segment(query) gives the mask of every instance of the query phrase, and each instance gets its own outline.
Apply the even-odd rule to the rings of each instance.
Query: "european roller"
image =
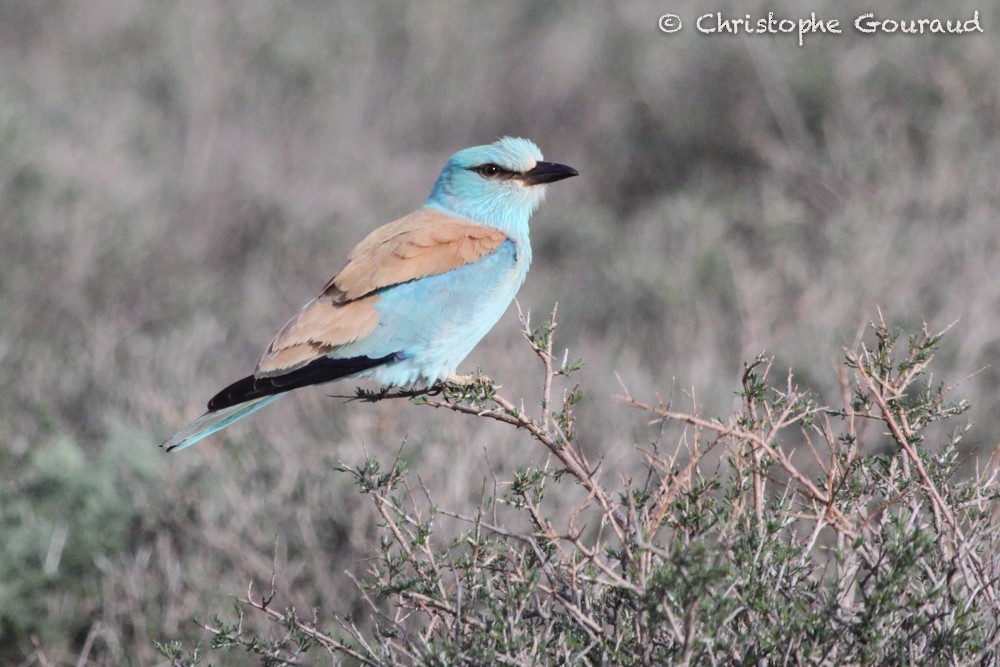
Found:
[[[528,220],[544,198],[546,185],[579,174],[569,166],[545,161],[538,147],[528,139],[505,137],[495,143],[463,149],[448,159],[422,208],[375,230],[353,249],[341,271],[279,331],[261,357],[253,374],[232,383],[209,400],[207,412],[162,444],[168,451],[187,447],[249,415],[294,389],[344,378],[371,378],[383,384],[401,387],[429,386],[447,379],[504,313],[525,279],[531,259]]]

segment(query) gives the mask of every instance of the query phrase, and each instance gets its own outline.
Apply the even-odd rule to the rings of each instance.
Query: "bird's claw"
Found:
[[[493,381],[487,376],[480,373],[472,373],[464,375],[459,375],[452,373],[444,381],[444,385],[452,385],[460,387],[468,387],[478,384],[489,385],[493,385]]]

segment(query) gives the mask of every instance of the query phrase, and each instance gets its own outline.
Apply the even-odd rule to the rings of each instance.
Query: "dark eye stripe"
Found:
[[[493,163],[486,164],[470,167],[471,170],[487,178],[502,179],[508,179],[517,175],[517,172],[511,171]]]

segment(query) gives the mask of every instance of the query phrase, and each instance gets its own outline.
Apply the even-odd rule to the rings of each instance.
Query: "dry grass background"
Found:
[[[559,301],[559,342],[586,361],[580,428],[586,445],[610,475],[628,474],[638,462],[633,449],[651,436],[643,419],[613,403],[617,373],[635,396],[695,394],[702,415],[728,412],[743,361],[766,349],[822,396],[837,392],[835,367],[877,305],[891,322],[940,326],[962,317],[938,359],[951,381],[987,367],[964,385],[977,427],[967,440],[984,460],[1000,438],[1000,336],[1000,90],[997,3],[906,3],[879,15],[967,17],[978,8],[986,35],[959,37],[813,36],[802,49],[790,38],[710,38],[690,30],[669,38],[655,28],[663,3],[416,3],[128,2],[0,3],[0,183],[4,198],[0,263],[0,368],[7,384],[0,398],[0,529],[0,663],[12,664],[99,664],[155,664],[154,639],[206,639],[191,617],[228,609],[230,597],[270,577],[276,537],[280,598],[295,606],[363,610],[347,572],[363,575],[378,521],[334,463],[399,449],[442,507],[460,508],[478,497],[485,478],[544,457],[524,440],[490,425],[397,402],[346,405],[321,390],[305,390],[191,451],[165,457],[154,445],[197,413],[215,389],[249,370],[273,332],[338,269],[348,250],[371,229],[419,205],[448,154],[508,134],[532,137],[549,158],[576,166],[583,176],[555,186],[533,222],[536,261],[519,301],[539,318]],[[537,395],[525,374],[533,361],[511,312],[467,361],[503,383],[509,395]],[[798,3],[719,2],[719,11],[801,15]],[[844,22],[872,7],[848,1],[826,11]],[[701,11],[677,2],[677,12],[691,21]]]

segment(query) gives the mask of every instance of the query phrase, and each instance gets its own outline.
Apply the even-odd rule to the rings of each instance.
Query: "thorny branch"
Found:
[[[846,372],[839,373],[844,409],[823,408],[794,386],[791,372],[781,390],[765,384],[772,362],[761,357],[745,367],[742,377],[743,409],[726,423],[633,397],[624,386],[619,402],[655,416],[660,431],[650,450],[639,447],[648,467],[645,486],[633,488],[632,480],[623,478],[621,491],[602,483],[572,431],[576,388],[564,391],[561,410],[551,404],[556,379],[575,370],[573,363],[555,361],[553,340],[556,310],[543,326],[532,331],[528,314],[520,314],[524,336],[542,366],[540,413],[533,415],[500,392],[501,387],[483,376],[461,384],[444,384],[425,390],[359,391],[351,400],[378,401],[403,397],[423,405],[492,420],[524,430],[563,466],[560,472],[545,467],[511,485],[515,506],[529,518],[532,530],[523,533],[498,524],[495,472],[491,522],[483,507],[473,516],[435,508],[429,490],[423,490],[428,510],[422,511],[405,478],[399,454],[389,471],[345,467],[372,497],[385,532],[382,560],[372,564],[373,586],[359,584],[376,618],[384,629],[381,648],[366,641],[355,626],[334,616],[359,647],[349,646],[294,615],[273,610],[274,580],[269,596],[256,598],[249,589],[245,601],[275,621],[302,632],[330,651],[373,666],[390,650],[419,662],[439,635],[459,639],[492,630],[472,601],[483,587],[495,585],[508,592],[522,586],[532,592],[510,611],[515,618],[557,623],[553,604],[585,640],[584,652],[565,650],[564,659],[578,658],[608,641],[621,642],[615,621],[597,611],[613,590],[624,600],[644,660],[668,648],[680,665],[695,661],[707,650],[698,644],[699,599],[672,599],[676,591],[657,592],[666,597],[655,609],[662,622],[658,626],[636,606],[656,584],[656,574],[672,564],[678,544],[694,539],[678,513],[703,501],[706,457],[721,448],[735,467],[733,487],[749,495],[749,503],[736,499],[725,525],[740,526],[752,519],[759,551],[768,540],[763,521],[770,516],[770,531],[798,528],[801,551],[796,552],[796,571],[808,567],[819,544],[838,549],[832,564],[844,586],[835,597],[842,614],[850,614],[857,590],[871,586],[871,575],[884,566],[878,535],[892,517],[904,517],[912,529],[923,510],[914,486],[905,484],[910,466],[931,503],[935,529],[953,542],[952,555],[961,577],[938,575],[927,561],[920,564],[927,578],[951,589],[964,579],[972,597],[982,593],[998,612],[994,562],[985,562],[971,542],[985,527],[974,523],[964,534],[952,500],[944,496],[918,448],[920,429],[937,414],[947,416],[942,390],[930,398],[923,417],[910,421],[902,400],[926,368],[937,338],[924,332],[901,363],[886,358],[893,341],[878,326],[879,350],[849,354],[847,366],[857,374],[853,387]],[[588,492],[585,501],[570,514],[565,531],[556,528],[540,498],[545,478],[566,472]],[[865,438],[880,437],[872,423],[882,423],[905,455],[902,477],[892,469],[880,475],[865,459]],[[442,550],[432,546],[430,524],[437,512],[471,526],[466,538]],[[667,456],[658,445],[667,423],[682,426],[675,451]],[[398,609],[391,619],[367,591],[392,596]],[[588,530],[582,516],[596,504],[602,517],[598,530]],[[511,653],[499,651],[493,655],[499,664],[526,664]],[[407,620],[413,613],[425,620],[419,633],[408,632]],[[995,465],[979,480],[980,489],[999,474]],[[788,645],[786,654],[807,662],[799,646]],[[499,541],[522,545],[518,551],[497,547]],[[605,543],[606,526],[611,526],[616,544]],[[984,508],[991,501],[980,492],[974,501]],[[732,585],[714,595],[731,596],[739,590]],[[836,661],[837,648],[829,647],[824,660]],[[804,463],[796,453],[804,448],[812,457]],[[407,494],[392,493],[400,484]],[[894,512],[904,504],[909,514]]]

